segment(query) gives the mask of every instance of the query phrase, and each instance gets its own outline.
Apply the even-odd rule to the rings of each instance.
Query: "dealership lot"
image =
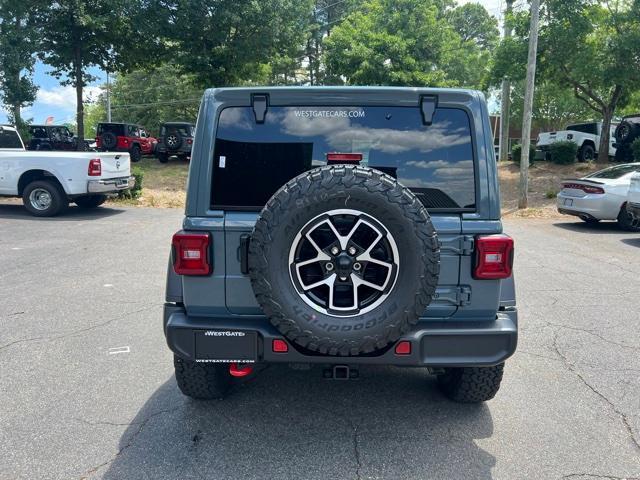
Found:
[[[454,404],[444,399],[435,387],[435,380],[418,369],[373,368],[362,370],[360,380],[344,382],[322,380],[320,370],[302,371],[274,365],[238,386],[225,401],[196,402],[181,396],[174,382],[171,355],[164,342],[161,319],[166,264],[171,234],[180,228],[181,210],[130,208],[103,208],[89,214],[72,208],[68,215],[53,219],[32,219],[18,204],[0,204],[0,463],[0,479],[31,478],[177,478],[453,478],[460,479],[569,478],[576,479],[640,477],[640,308],[640,235],[620,232],[613,224],[589,226],[578,221],[506,219],[504,229],[516,239],[516,280],[521,322],[518,352],[507,364],[502,388],[495,400],[480,406]]]

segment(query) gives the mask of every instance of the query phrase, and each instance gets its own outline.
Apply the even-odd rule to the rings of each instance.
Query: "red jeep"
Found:
[[[149,135],[144,128],[134,124],[122,123],[100,123],[97,125],[96,138],[96,145],[98,150],[103,151],[129,151],[132,162],[137,162],[141,159],[142,155],[150,155],[154,153],[157,142],[157,139]]]

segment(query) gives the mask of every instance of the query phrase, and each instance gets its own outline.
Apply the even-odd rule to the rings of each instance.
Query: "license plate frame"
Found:
[[[258,354],[258,340],[257,332],[253,331],[229,330],[194,330],[195,356],[196,362],[209,363],[256,363]]]
[[[573,199],[564,199],[564,201],[563,205],[566,206],[573,206]]]

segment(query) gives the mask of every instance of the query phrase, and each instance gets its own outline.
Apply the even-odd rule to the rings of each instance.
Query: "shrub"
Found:
[[[637,138],[632,142],[631,147],[633,154],[634,159],[636,162],[640,162],[640,138]]]
[[[133,167],[131,170],[132,177],[133,175],[135,179],[135,185],[132,189],[120,191],[118,194],[118,198],[131,199],[136,199],[140,197],[142,190],[143,180],[144,174],[142,169],[138,167]]]
[[[578,147],[576,143],[571,141],[558,141],[550,145],[550,160],[554,163],[563,165],[575,163],[577,159],[577,153]]]
[[[557,197],[557,191],[552,189],[546,191],[545,196],[548,199],[552,199]]]
[[[520,143],[512,147],[512,159],[515,163],[520,164],[522,147]],[[533,164],[535,160],[535,147],[532,145],[530,145],[529,158],[529,165]]]

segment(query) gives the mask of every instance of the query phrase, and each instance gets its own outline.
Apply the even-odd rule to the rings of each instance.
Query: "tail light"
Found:
[[[362,161],[363,157],[362,153],[339,153],[333,152],[335,153],[327,153],[326,157],[328,163],[342,162],[347,163],[358,163]]]
[[[473,272],[473,277],[477,279],[502,279],[510,277],[512,272],[514,247],[513,239],[509,236],[500,234],[496,235],[480,236],[476,238],[476,255],[475,266]]]
[[[585,193],[596,194],[604,194],[605,192],[603,188],[595,186],[581,184],[575,183],[563,183],[562,186],[566,189],[575,189],[584,191]]]
[[[179,232],[174,235],[172,240],[173,254],[173,265],[175,273],[179,275],[209,275],[212,271],[210,259],[210,251],[211,239],[209,233],[195,232],[191,233],[183,232]]]
[[[191,145],[193,142],[194,141],[190,138],[187,139],[187,144]]]
[[[88,176],[101,176],[102,172],[101,171],[101,160],[99,159],[91,159],[90,161],[89,159],[88,170]]]

